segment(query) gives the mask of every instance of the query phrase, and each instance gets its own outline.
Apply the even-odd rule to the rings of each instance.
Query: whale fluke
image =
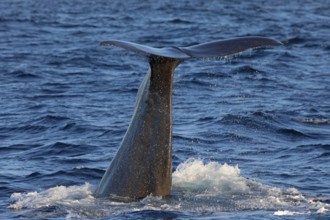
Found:
[[[187,47],[175,47],[155,48],[143,45],[125,41],[114,40],[106,41],[100,43],[101,46],[114,46],[118,47],[139,53],[146,56],[157,56],[178,59],[199,58],[203,58],[222,57],[236,54],[248,49],[270,46],[278,46],[283,44],[278,41],[272,39],[261,37],[241,37],[243,38],[238,38],[223,40],[219,40]]]
[[[143,198],[151,194],[155,196],[166,196],[170,194],[172,178],[172,94],[174,70],[182,61],[191,58],[201,58],[222,57],[236,54],[248,49],[260,47],[283,45],[279,42],[268,38],[258,37],[246,37],[234,39],[216,41],[187,47],[177,47],[155,48],[130,42],[114,40],[106,41],[101,43],[102,47],[112,45],[136,52],[149,57],[149,69],[139,89],[135,109],[128,129],[123,139],[120,147],[105,173],[95,193],[99,197],[106,197],[117,200],[128,201]]]

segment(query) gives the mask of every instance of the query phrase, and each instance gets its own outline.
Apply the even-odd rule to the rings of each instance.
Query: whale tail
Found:
[[[259,37],[243,37],[241,38],[237,38],[225,40],[219,40],[186,47],[175,47],[155,48],[143,45],[125,41],[114,40],[106,41],[100,43],[101,46],[114,46],[129,50],[149,57],[161,57],[173,59],[184,60],[191,58],[210,58],[215,57],[219,58],[232,55],[239,53],[248,49],[252,49],[261,47],[274,46],[279,46],[283,44],[278,41],[269,38]]]
[[[272,39],[257,37],[247,37],[221,41],[217,41],[186,47],[178,47],[156,48],[129,42],[113,40],[100,43],[104,46],[112,45],[136,52],[149,57],[149,70],[139,89],[135,108],[130,125],[123,139],[119,149],[102,178],[94,195],[101,197],[108,197],[117,200],[127,201],[142,198],[151,194],[155,196],[166,196],[170,194],[172,179],[172,100],[173,77],[176,66],[181,62],[190,58],[199,58],[222,57],[235,54],[248,49],[266,46],[274,46],[281,45],[281,43]]]

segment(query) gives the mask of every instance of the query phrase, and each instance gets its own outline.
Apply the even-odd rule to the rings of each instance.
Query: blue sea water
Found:
[[[0,213],[0,219],[88,219],[272,219],[330,219],[330,4],[329,0],[311,1],[175,1],[97,0],[93,1],[1,0],[0,5]],[[156,47],[171,46],[185,46],[215,40],[252,35],[271,37],[285,43],[282,47],[252,50],[226,59],[189,60],[178,67],[175,74],[173,100],[173,186],[171,196],[165,199],[150,196],[140,201],[129,203],[118,203],[93,197],[93,192],[118,148],[132,115],[137,90],[148,68],[146,59],[133,53],[114,48],[98,46],[101,41],[112,39],[125,40]]]

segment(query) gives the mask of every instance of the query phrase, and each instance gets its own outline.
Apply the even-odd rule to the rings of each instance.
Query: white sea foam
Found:
[[[173,181],[172,196],[165,200],[158,197],[149,196],[139,201],[131,203],[119,203],[93,197],[95,186],[88,183],[80,186],[58,186],[39,192],[13,193],[11,196],[12,203],[7,208],[18,210],[44,210],[50,207],[55,207],[54,215],[65,216],[69,218],[92,217],[106,217],[120,215],[124,213],[148,210],[179,211],[198,212],[222,212],[264,210],[273,210],[273,215],[307,215],[310,213],[328,213],[330,208],[329,204],[323,203],[320,199],[308,198],[296,189],[293,188],[285,189],[274,187],[246,178],[240,175],[240,169],[236,166],[214,162],[205,163],[202,159],[189,159],[178,166],[176,170],[173,174]],[[48,217],[50,211],[46,211]]]
[[[179,165],[173,175],[173,189],[174,193],[181,194],[181,198],[186,198],[185,203],[181,203],[181,208],[189,207],[195,210],[199,210],[216,212],[244,210],[278,210],[274,215],[297,215],[308,214],[312,212],[317,213],[327,213],[330,205],[320,201],[316,201],[312,198],[309,198],[294,188],[283,189],[263,184],[252,179],[246,178],[240,175],[240,169],[236,166],[231,166],[227,164],[222,164],[215,162],[204,163],[201,159],[190,159]],[[279,210],[285,208],[298,209],[295,211]]]
[[[39,192],[17,193],[13,193],[9,199],[14,203],[8,206],[8,208],[15,209],[29,208],[33,208],[33,209],[53,206],[60,205],[83,205],[90,204],[94,203],[95,198],[92,195],[93,190],[93,186],[88,183],[83,184],[85,185],[79,186],[71,186],[67,187],[63,186],[58,186]]]
[[[329,205],[327,209],[325,206],[321,206],[317,211],[318,214],[326,213],[329,212],[329,207],[330,209]]]
[[[238,166],[232,166],[225,164],[222,165],[216,162],[212,162],[205,164],[202,160],[196,159],[190,159],[185,162],[179,165],[176,170],[173,174],[173,187],[188,189],[201,192],[202,191],[212,195],[229,194],[247,192],[249,188],[244,178],[240,176],[240,171]]]
[[[274,215],[279,216],[291,216],[296,215],[309,214],[309,212],[300,212],[285,210],[279,210],[275,212],[274,211]]]

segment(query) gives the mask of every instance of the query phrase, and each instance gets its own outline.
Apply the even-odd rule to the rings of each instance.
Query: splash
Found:
[[[234,166],[212,162],[206,163],[202,160],[198,159],[189,159],[178,166],[175,172],[173,172],[173,186],[171,196],[165,199],[158,197],[149,196],[142,200],[130,203],[120,203],[94,197],[93,193],[96,187],[88,183],[80,186],[58,186],[39,192],[17,193],[13,193],[10,198],[12,203],[7,207],[20,212],[29,210],[30,214],[20,214],[20,216],[26,216],[53,217],[64,216],[67,218],[86,218],[113,217],[126,215],[132,213],[149,211],[166,212],[215,213],[262,210],[265,211],[271,211],[273,215],[279,216],[286,215],[296,215],[327,214],[330,208],[330,205],[324,202],[320,199],[308,197],[294,188],[284,189],[263,184],[251,179],[246,178],[241,175],[238,166]]]
[[[241,193],[247,192],[249,188],[244,178],[240,176],[240,171],[238,166],[230,166],[226,164],[222,165],[216,162],[211,162],[205,165],[202,160],[192,159],[188,159],[187,161],[179,165],[176,170],[173,174],[173,188],[179,188],[187,190],[191,190],[197,192],[212,194],[213,196],[218,195]]]
[[[281,210],[274,212],[274,215],[277,216],[288,216],[299,215],[308,214],[311,212],[300,212],[285,210]]]
[[[14,203],[8,206],[8,208],[18,210],[24,208],[39,209],[37,208],[50,207],[60,205],[64,205],[68,206],[71,205],[79,206],[94,203],[95,199],[92,194],[93,190],[93,186],[88,183],[83,184],[85,185],[79,186],[71,186],[67,187],[63,186],[58,186],[39,192],[17,193],[13,193],[9,199]]]
[[[260,210],[274,210],[274,215],[298,215],[318,213],[327,213],[330,205],[318,200],[303,194],[294,188],[283,189],[260,183],[252,179],[246,178],[240,175],[240,169],[236,166],[231,166],[227,164],[222,164],[215,162],[204,163],[204,161],[199,159],[190,159],[179,165],[173,175],[173,194],[177,195],[182,202],[180,208],[184,210],[194,211],[213,212],[247,211]]]

